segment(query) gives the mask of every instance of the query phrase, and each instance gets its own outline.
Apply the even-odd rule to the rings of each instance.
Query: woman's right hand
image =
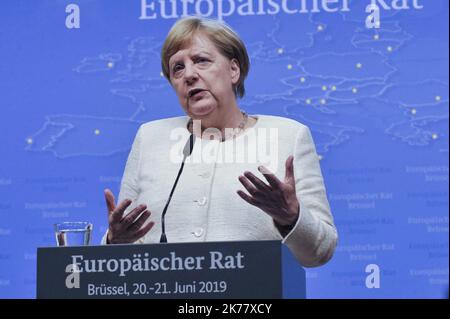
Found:
[[[132,202],[131,200],[127,199],[123,201],[116,206],[114,195],[109,189],[105,189],[104,193],[108,212],[108,220],[109,226],[106,243],[109,244],[117,244],[132,243],[136,241],[147,234],[155,224],[154,222],[149,222],[146,226],[142,227],[151,214],[151,212],[146,209],[146,205],[140,205],[135,208],[125,216],[123,216],[126,208],[130,206]]]

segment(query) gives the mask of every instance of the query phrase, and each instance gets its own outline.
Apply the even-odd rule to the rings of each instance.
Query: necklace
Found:
[[[242,131],[243,131],[248,121],[248,114],[244,111],[241,110],[241,114],[243,115],[243,118],[239,125],[238,124],[237,130],[234,130],[233,135],[228,138],[231,138],[237,135]],[[190,118],[187,125],[188,129],[192,134],[193,131],[193,127],[192,129],[193,123],[193,122],[192,118]]]

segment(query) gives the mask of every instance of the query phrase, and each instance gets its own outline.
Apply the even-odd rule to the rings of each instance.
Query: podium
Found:
[[[254,299],[306,298],[306,284],[305,271],[280,241],[235,241],[225,242],[113,245],[37,248],[37,299],[108,299],[113,298],[128,299],[156,298],[165,299],[239,299],[243,298]]]

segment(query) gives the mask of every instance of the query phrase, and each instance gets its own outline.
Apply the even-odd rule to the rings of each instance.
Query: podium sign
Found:
[[[37,255],[37,298],[57,299],[76,298],[244,298],[282,298],[282,290],[281,241],[243,241],[241,242],[218,242],[130,245],[117,245],[38,248]]]

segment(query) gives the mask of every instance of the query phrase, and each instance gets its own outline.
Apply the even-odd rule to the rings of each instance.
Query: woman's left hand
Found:
[[[293,162],[293,157],[291,154],[286,161],[285,167],[286,169],[284,182],[280,181],[273,173],[263,166],[257,168],[262,173],[269,184],[267,184],[252,173],[248,171],[244,172],[244,176],[239,176],[239,180],[249,193],[249,195],[240,190],[237,191],[238,195],[248,203],[259,208],[272,217],[277,225],[283,227],[293,226],[297,220],[299,215],[299,203],[296,195]]]

